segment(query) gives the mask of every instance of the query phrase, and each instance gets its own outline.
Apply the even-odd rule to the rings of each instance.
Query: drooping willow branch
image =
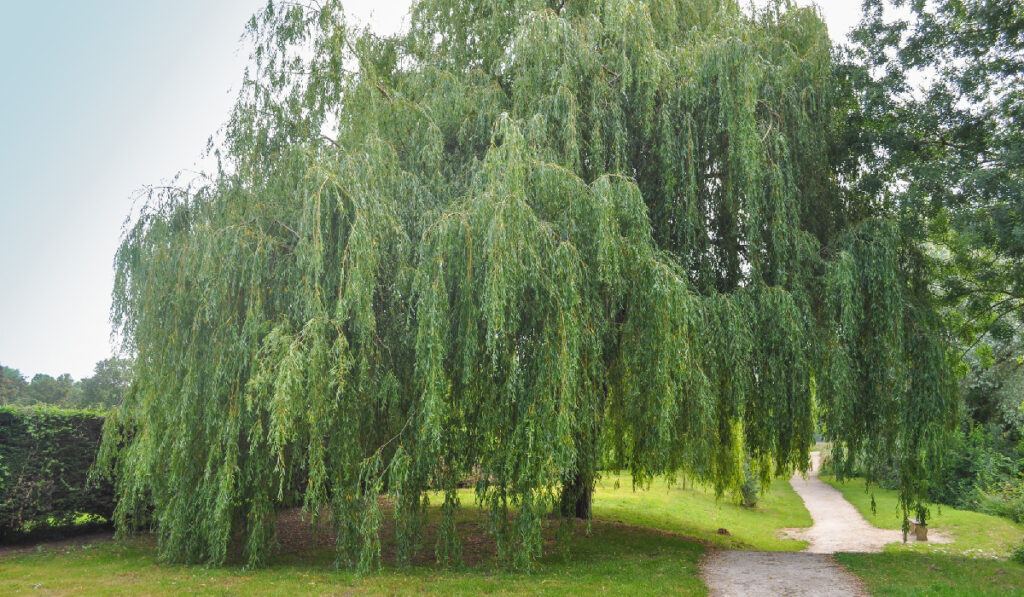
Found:
[[[833,163],[842,90],[835,80],[825,26],[809,9],[744,14],[734,3],[705,0],[565,3],[556,13],[532,2],[423,1],[414,6],[410,33],[396,39],[349,33],[337,1],[314,7],[272,5],[254,20],[258,83],[244,90],[226,129],[225,172],[203,188],[156,194],[126,230],[118,254],[113,316],[138,360],[132,392],[107,429],[103,456],[117,473],[119,530],[155,523],[164,559],[220,563],[237,535],[250,565],[264,564],[272,551],[276,511],[295,505],[330,513],[341,563],[365,570],[379,564],[384,513],[377,498],[391,495],[398,555],[406,561],[422,544],[428,490],[443,492],[436,556],[443,562],[459,561],[460,545],[455,523],[459,483],[470,477],[503,561],[524,569],[541,553],[543,520],[552,512],[585,514],[599,469],[626,467],[641,486],[655,475],[685,474],[725,492],[738,486],[747,465],[764,479],[805,467],[816,417],[847,454],[893,454],[906,472],[905,504],[920,502],[927,454],[951,419],[948,369],[929,302],[913,278],[915,253],[879,212],[869,218],[838,189]]]

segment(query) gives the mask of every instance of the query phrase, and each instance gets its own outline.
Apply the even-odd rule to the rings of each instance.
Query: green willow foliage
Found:
[[[205,184],[155,193],[126,232],[118,256],[113,316],[136,360],[134,385],[107,432],[103,456],[118,482],[117,524],[122,531],[153,523],[165,559],[221,563],[238,537],[249,565],[261,565],[273,551],[275,511],[299,503],[337,530],[339,563],[367,571],[380,563],[383,517],[391,515],[400,560],[422,547],[428,490],[444,495],[436,556],[442,563],[460,561],[457,483],[471,476],[503,562],[525,569],[541,553],[543,521],[551,512],[589,517],[589,497],[599,468],[626,467],[640,486],[656,475],[686,475],[725,491],[740,487],[746,462],[762,480],[806,467],[817,411],[828,433],[854,455],[893,454],[906,470],[905,504],[918,504],[929,450],[953,419],[948,365],[912,247],[884,219],[863,217],[871,207],[848,202],[836,181],[843,98],[833,70],[825,25],[810,9],[774,9],[751,16],[728,0],[575,1],[503,0],[423,0],[414,4],[409,33],[386,39],[348,27],[339,2],[270,4],[249,23],[255,49],[247,82],[225,132],[219,173]]]

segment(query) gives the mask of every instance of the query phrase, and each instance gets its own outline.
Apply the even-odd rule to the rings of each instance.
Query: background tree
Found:
[[[1024,8],[1014,0],[945,0],[937,2],[871,1],[865,2],[865,19],[853,35],[852,62],[864,68],[854,80],[860,100],[857,127],[863,138],[866,173],[860,180],[861,188],[879,188],[912,232],[933,243],[947,318],[966,351],[990,340],[1004,341],[1020,336],[1024,313],[1024,103]]]
[[[131,380],[131,360],[114,357],[96,362],[93,376],[76,381],[67,373],[56,378],[45,374],[36,374],[29,383],[18,370],[4,366],[0,380],[0,405],[29,406],[39,404],[43,404],[73,408],[85,408],[105,410],[120,404]]]
[[[56,378],[49,375],[40,373],[35,375],[22,392],[18,400],[22,404],[39,404],[60,405],[68,403],[73,393],[74,381],[69,374],[65,373]]]
[[[319,4],[270,4],[249,23],[255,48],[248,76],[217,153],[221,169],[203,182],[155,193],[126,231],[117,258],[113,316],[135,361],[131,390],[106,430],[102,459],[117,471],[119,529],[154,523],[166,559],[220,563],[233,536],[243,536],[246,562],[260,565],[271,551],[276,509],[301,501],[314,516],[326,509],[337,531],[339,562],[366,570],[380,561],[381,492],[390,493],[399,558],[421,547],[428,489],[444,493],[436,555],[443,562],[459,561],[457,482],[471,475],[501,560],[522,569],[541,553],[543,522],[551,512],[586,516],[598,469],[628,467],[639,486],[657,475],[685,474],[725,491],[740,489],[748,470],[762,481],[806,466],[816,407],[843,456],[892,454],[900,469],[904,508],[920,505],[930,458],[954,419],[952,380],[920,249],[868,196],[843,192],[836,177],[851,160],[840,125],[851,100],[835,70],[825,26],[813,10],[776,7],[751,15],[725,0],[634,1],[426,0],[414,3],[409,34],[383,38],[347,27],[339,1]]]
[[[77,407],[105,410],[120,405],[130,382],[131,374],[131,360],[112,357],[97,362],[94,368],[93,376],[77,381],[72,403]]]
[[[953,345],[957,345],[958,366],[964,374],[960,388],[965,408],[959,431],[944,455],[945,463],[928,495],[939,501],[962,507],[988,509],[1024,519],[1024,489],[1018,476],[1024,462],[1021,440],[1022,397],[1020,387],[1024,321],[1024,126],[1024,10],[1018,1],[998,0],[915,2],[870,0],[843,63],[856,97],[848,131],[855,160],[847,172],[851,192],[880,197],[899,220],[901,229],[927,246],[927,264]],[[889,470],[879,476],[898,479],[898,473]]]
[[[4,366],[0,366],[0,405],[5,405],[14,404],[23,391],[27,384],[23,376],[19,370]]]

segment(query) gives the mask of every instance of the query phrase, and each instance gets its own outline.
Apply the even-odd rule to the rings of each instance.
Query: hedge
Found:
[[[96,457],[105,418],[97,412],[69,410],[47,407],[2,407],[0,411],[0,542],[12,540],[47,529],[69,527],[86,515],[95,515],[110,521],[114,506],[113,489],[109,481],[89,482],[88,473]]]

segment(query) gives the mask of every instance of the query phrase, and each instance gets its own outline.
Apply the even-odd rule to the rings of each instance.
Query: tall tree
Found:
[[[33,404],[68,405],[73,391],[74,381],[69,374],[65,373],[56,378],[49,375],[40,373],[35,375],[21,393],[19,401],[23,404]]]
[[[868,0],[865,4],[865,19],[854,34],[849,62],[861,68],[853,79],[860,100],[857,121],[867,173],[859,181],[872,192],[879,186],[911,232],[932,242],[942,296],[948,308],[947,317],[965,351],[981,346],[987,354],[993,342],[1004,343],[1024,333],[1024,8],[1017,0],[941,0],[937,2]]]
[[[848,99],[835,73],[826,28],[813,10],[777,7],[751,16],[730,0],[627,1],[423,0],[414,4],[409,34],[383,38],[347,27],[339,2],[270,4],[249,23],[255,46],[249,76],[217,152],[222,169],[205,184],[155,193],[126,232],[118,254],[113,316],[135,358],[133,388],[106,430],[103,459],[117,467],[119,529],[155,521],[165,559],[222,562],[232,537],[243,534],[247,562],[264,563],[273,542],[275,509],[300,499],[312,512],[331,511],[341,562],[367,570],[380,560],[381,492],[391,494],[400,558],[420,547],[428,489],[444,492],[436,555],[442,562],[459,560],[457,483],[472,473],[502,560],[523,569],[540,553],[543,522],[550,511],[587,516],[595,477],[602,466],[626,467],[640,485],[655,475],[683,473],[726,491],[743,482],[745,462],[763,479],[806,466],[816,404],[831,436],[851,454],[892,454],[907,474],[901,497],[908,506],[921,499],[920,477],[953,412],[948,362],[916,249],[880,211],[836,184],[846,145],[837,142]]]
[[[131,377],[131,361],[115,357],[111,357],[97,362],[94,368],[93,376],[80,380],[76,385],[76,391],[72,399],[73,404],[77,407],[106,409],[118,406],[122,401]]]

